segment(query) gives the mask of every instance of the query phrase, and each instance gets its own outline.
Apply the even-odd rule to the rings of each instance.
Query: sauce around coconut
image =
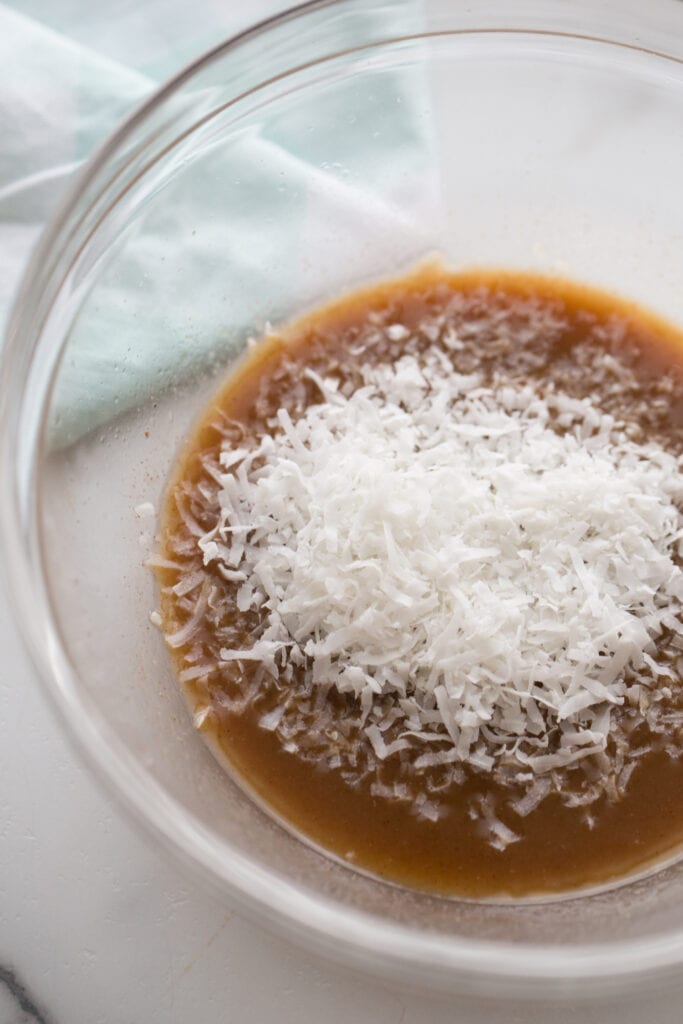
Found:
[[[157,563],[162,621],[182,687],[199,728],[231,771],[293,828],[345,861],[394,882],[445,894],[486,897],[555,893],[603,883],[633,873],[674,852],[683,841],[683,730],[680,556],[675,534],[680,498],[676,485],[683,453],[683,340],[673,328],[621,300],[562,280],[489,272],[453,274],[433,266],[338,299],[257,345],[219,391],[182,451],[169,486]],[[445,439],[469,466],[488,520],[517,507],[489,503],[488,489],[504,490],[511,475],[525,473],[530,494],[538,477],[552,513],[553,490],[544,474],[563,471],[566,460],[615,452],[614,477],[605,477],[607,490],[651,462],[663,486],[660,519],[673,516],[669,539],[659,539],[663,589],[652,597],[647,565],[635,582],[623,580],[636,558],[616,544],[614,582],[591,594],[593,565],[567,565],[587,594],[570,598],[587,623],[600,622],[606,604],[627,587],[626,618],[648,605],[653,640],[639,654],[635,640],[593,644],[594,677],[587,695],[584,664],[566,653],[577,638],[553,640],[552,593],[567,588],[566,572],[553,569],[542,508],[499,532],[498,546],[466,538],[475,504],[452,534],[471,544],[452,580],[451,631],[440,629],[439,662],[402,653],[380,669],[381,650],[363,651],[346,639],[376,612],[371,599],[352,625],[326,634],[283,596],[282,582],[253,583],[256,548],[249,553],[249,474],[256,480],[270,457],[266,437],[282,445],[270,482],[305,472],[311,461],[298,446],[339,437],[353,402],[362,446],[364,417],[378,415],[394,450],[404,442],[393,433],[416,426],[425,473],[444,469],[431,462],[424,425],[449,417],[459,424]],[[491,650],[510,618],[505,609],[487,625],[477,600],[486,580],[494,580],[480,600],[518,601],[518,645],[530,652],[528,629],[546,630],[537,651],[548,678],[492,682],[506,652]],[[419,493],[383,494],[378,474],[377,514],[391,507],[387,558],[406,558],[400,527],[414,515]],[[534,574],[546,555],[551,578],[543,583],[547,613],[534,612],[533,574],[519,585],[519,553],[540,522],[546,547],[527,544]],[[374,488],[366,475],[363,494],[340,490],[334,528],[326,534],[328,549]],[[372,552],[356,559],[363,589],[381,569],[382,587],[400,590],[400,569],[392,576]],[[581,542],[588,552],[609,550],[609,537],[598,501]],[[534,470],[513,460],[533,457],[536,434],[548,447],[550,463]],[[558,664],[577,677],[550,711]],[[395,592],[392,598],[395,616],[430,599]],[[628,541],[637,524],[607,504]],[[478,465],[483,444],[496,482],[490,485]],[[236,492],[238,472],[256,450],[241,496]],[[316,600],[339,618],[345,607],[332,596]],[[418,623],[435,650],[431,612]],[[506,449],[505,432],[519,433],[514,459]],[[481,637],[458,625],[459,607],[464,621],[480,623]],[[388,420],[382,407],[383,379],[394,410]],[[316,583],[312,568],[300,559],[295,568]],[[640,501],[645,516],[651,496],[646,479]],[[507,585],[506,550],[518,575]],[[310,523],[304,506],[298,531],[303,538]],[[513,656],[508,663],[529,674],[528,664]],[[523,712],[527,734],[514,734]],[[438,407],[442,379],[450,389]],[[482,666],[470,659],[481,648]],[[458,488],[445,495],[458,504]]]

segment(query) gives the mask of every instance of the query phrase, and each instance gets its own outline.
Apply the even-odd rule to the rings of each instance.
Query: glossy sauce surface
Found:
[[[168,634],[182,627],[193,611],[191,595],[178,597],[173,588],[193,573],[204,572],[229,597],[230,585],[211,567],[204,569],[190,523],[210,530],[218,514],[211,468],[216,466],[221,447],[259,438],[280,406],[296,417],[321,395],[301,374],[306,366],[343,384],[358,384],[362,361],[390,362],[404,353],[406,341],[392,341],[384,328],[397,322],[408,328],[415,346],[433,344],[437,332],[452,327],[464,344],[450,355],[457,372],[504,373],[514,382],[542,381],[577,397],[589,396],[601,408],[624,420],[639,440],[655,440],[673,453],[683,453],[683,339],[673,328],[645,312],[612,297],[561,280],[488,272],[453,275],[433,265],[402,279],[353,293],[307,316],[258,345],[224,385],[187,442],[170,483],[162,527],[163,556],[183,568],[158,568],[164,629]],[[599,884],[636,871],[676,850],[683,842],[683,762],[678,753],[682,698],[672,693],[670,733],[652,739],[641,725],[629,737],[634,749],[648,742],[653,750],[639,759],[622,794],[618,787],[590,807],[569,807],[554,793],[523,818],[508,808],[499,787],[482,775],[466,771],[464,779],[438,794],[449,810],[436,822],[415,815],[413,797],[399,801],[388,798],[393,785],[406,783],[406,767],[395,760],[376,767],[375,774],[354,780],[352,769],[340,770],[316,730],[314,706],[303,707],[310,720],[307,750],[292,750],[277,732],[262,728],[261,719],[281,701],[283,684],[247,663],[232,663],[182,685],[191,709],[204,714],[201,728],[214,749],[251,790],[294,828],[345,860],[394,882],[438,892],[472,897],[519,896],[564,891]],[[172,652],[179,673],[206,660],[214,663],[226,642],[245,646],[258,634],[259,616],[235,610],[229,617],[207,622],[191,643]],[[502,851],[492,847],[468,812],[473,796],[495,800],[499,818],[522,838]],[[341,730],[351,718],[348,698],[335,697],[332,712]],[[347,728],[346,747],[356,745],[360,759],[367,757],[367,741],[358,730]],[[421,780],[426,789],[439,789],[438,771]]]

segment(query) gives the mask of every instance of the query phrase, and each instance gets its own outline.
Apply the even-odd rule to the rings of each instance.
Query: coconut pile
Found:
[[[221,648],[221,663],[258,664],[282,683],[301,679],[320,707],[331,690],[350,697],[376,764],[399,758],[415,772],[447,766],[523,782],[528,799],[517,800],[518,813],[528,813],[568,770],[592,763],[587,805],[604,790],[594,766],[616,758],[625,785],[625,711],[655,732],[665,729],[667,699],[679,684],[683,643],[682,498],[681,459],[657,444],[633,440],[625,426],[591,400],[572,398],[549,385],[457,374],[444,349],[433,347],[420,354],[364,368],[362,385],[351,392],[307,370],[320,395],[297,419],[281,408],[268,433],[243,447],[225,444],[215,477],[219,510],[214,528],[196,538],[205,564],[221,570],[240,612],[258,611],[263,628],[248,646]],[[283,711],[270,714],[264,726],[276,730],[286,719],[287,686],[283,684]],[[295,751],[296,729],[285,737]]]

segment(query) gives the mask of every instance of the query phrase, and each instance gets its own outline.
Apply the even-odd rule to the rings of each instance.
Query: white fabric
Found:
[[[279,125],[276,117],[263,135],[245,139],[220,157],[229,173],[252,181],[246,201],[244,191],[226,200],[223,220],[194,236],[187,230],[202,178],[191,181],[167,204],[160,204],[142,231],[126,243],[124,258],[99,282],[97,297],[77,323],[56,394],[59,442],[66,443],[132,405],[159,380],[174,384],[216,345],[218,269],[241,284],[222,328],[236,335],[257,317],[262,288],[259,221],[268,229],[270,265],[280,266],[282,298],[294,294],[302,303],[316,295],[326,270],[309,257],[328,241],[330,217],[338,224],[334,255],[357,279],[371,273],[392,255],[420,251],[422,234],[416,220],[402,214],[404,189],[427,192],[429,141],[410,101],[415,91],[411,80],[404,107],[390,112],[389,132],[397,133],[396,146],[381,173],[386,182],[380,196],[318,161],[322,140],[308,140],[298,123]],[[25,0],[0,6],[0,131],[0,328],[4,324],[16,285],[34,242],[76,170],[116,124],[133,107],[188,60],[245,26],[283,6],[275,0],[255,0],[245,12],[243,5],[203,0],[201,11],[181,0],[87,4],[82,0]],[[361,179],[378,179],[375,147],[362,151],[369,132],[361,125],[348,133]],[[287,180],[286,204],[277,205],[276,182]],[[397,19],[414,14],[410,2],[395,9]],[[306,197],[302,206],[291,202],[298,194]],[[358,246],[365,233],[369,245]]]

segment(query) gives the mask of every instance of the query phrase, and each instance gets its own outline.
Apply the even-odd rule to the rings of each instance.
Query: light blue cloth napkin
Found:
[[[334,236],[335,258],[358,280],[395,256],[421,251],[420,224],[404,215],[404,189],[428,194],[431,145],[426,124],[417,114],[419,98],[414,81],[392,83],[383,114],[387,144],[379,167],[376,147],[366,146],[377,110],[368,108],[344,134],[353,154],[352,181],[320,159],[335,148],[324,130],[338,131],[334,97],[321,109],[317,133],[303,131],[302,112],[269,118],[257,134],[246,135],[177,186],[126,238],[123,252],[101,278],[74,327],[56,392],[54,421],[58,444],[69,443],[145,398],[160,380],[164,387],[177,383],[257,321],[263,286],[261,237],[269,238],[268,266],[277,268],[283,316],[318,295],[326,272],[311,257]],[[253,21],[285,6],[277,0],[251,0],[248,13],[220,0],[204,0],[201,18],[186,0],[90,5],[81,0],[27,0],[0,6],[0,130],[0,325],[5,319],[12,294],[34,241],[76,169],[123,115],[188,60]],[[398,33],[416,29],[416,5],[397,4]],[[226,194],[219,218],[215,216],[217,179],[241,183]],[[226,280],[231,282],[229,304],[220,303]],[[366,186],[382,179],[381,193]],[[202,197],[211,194],[210,211]],[[357,245],[366,232],[368,245]],[[200,228],[189,231],[194,217]]]

